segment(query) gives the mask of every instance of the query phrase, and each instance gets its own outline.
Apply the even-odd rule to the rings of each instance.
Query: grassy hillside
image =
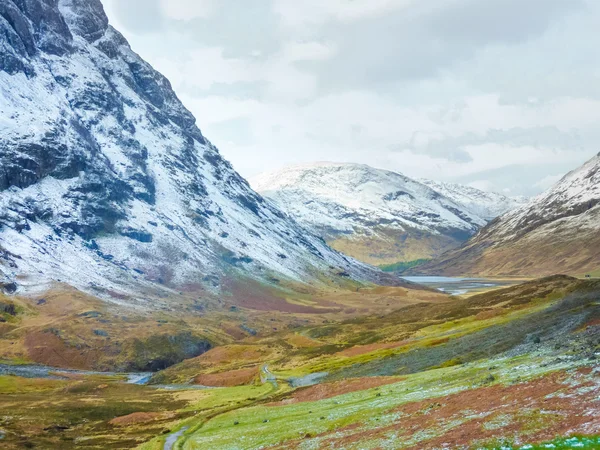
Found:
[[[449,442],[459,448],[541,448],[550,441],[558,448],[597,448],[600,420],[597,411],[600,392],[596,355],[600,350],[600,282],[557,276],[466,298],[400,305],[395,312],[374,312],[337,322],[326,319],[226,343],[156,374],[150,387],[125,385],[115,376],[74,376],[64,380],[32,380],[0,376],[0,408],[19,403],[0,424],[6,448],[20,448],[27,443],[43,448],[132,448],[164,450],[166,442],[180,449],[287,448],[342,449],[384,448],[433,449]],[[42,401],[46,411],[42,418],[32,407]],[[194,384],[217,386],[211,389],[194,389]]]
[[[417,267],[426,263],[430,260],[426,259],[418,259],[418,260],[398,262],[392,264],[380,265],[380,269],[386,272],[397,273],[402,273],[409,269]]]
[[[513,239],[498,242],[493,223],[474,238],[458,249],[451,250],[428,263],[418,267],[415,273],[424,274],[453,276],[508,277],[541,277],[559,273],[575,276],[597,271],[600,266],[600,233],[592,227],[574,226],[567,218],[543,225],[535,231]],[[595,224],[600,223],[600,208],[596,207],[588,212],[584,217],[588,223]]]
[[[375,227],[369,235],[338,236],[327,240],[328,244],[335,249],[366,263],[378,266],[425,259],[431,259],[441,255],[445,252],[459,247],[464,241],[447,235],[426,233],[418,230],[409,228],[404,232],[383,227]]]
[[[173,292],[171,297],[164,298],[162,307],[149,312],[144,309],[109,303],[66,286],[58,285],[43,293],[29,297],[0,295],[0,360],[21,360],[59,367],[94,370],[151,371],[162,369],[203,353],[210,348],[230,344],[255,336],[266,336],[282,329],[293,329],[330,322],[334,323],[371,314],[387,314],[403,306],[421,302],[435,302],[446,301],[446,295],[430,290],[417,288],[362,286],[349,281],[347,286],[324,289],[293,288],[241,279],[231,284],[218,296],[203,292]]]

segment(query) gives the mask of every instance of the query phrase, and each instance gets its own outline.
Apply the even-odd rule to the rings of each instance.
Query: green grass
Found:
[[[407,376],[403,381],[383,387],[355,392],[324,400],[279,406],[267,406],[261,405],[235,410],[217,416],[205,423],[187,438],[181,447],[186,450],[210,448],[245,449],[256,449],[306,437],[315,438],[315,448],[319,448],[316,436],[356,424],[366,431],[397,422],[398,416],[394,409],[404,404],[442,397],[488,384],[490,360],[477,364],[438,369]],[[520,382],[571,366],[573,363],[559,363],[550,359],[520,357],[500,360],[493,363],[501,368],[493,372],[495,379],[491,384]]]
[[[568,438],[562,437],[549,442],[538,444],[514,445],[510,439],[496,441],[485,445],[480,448],[488,450],[543,450],[547,449],[560,450],[570,450],[574,449],[593,450],[600,448],[600,437],[588,436],[573,436]]]
[[[430,261],[429,259],[417,259],[419,260],[407,261],[401,261],[396,263],[380,265],[378,266],[382,271],[387,272],[394,272],[401,273],[407,270],[424,264]]]

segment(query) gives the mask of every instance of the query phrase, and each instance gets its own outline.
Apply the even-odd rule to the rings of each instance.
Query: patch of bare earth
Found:
[[[115,426],[120,427],[124,427],[133,425],[144,424],[153,422],[173,417],[175,415],[171,414],[148,412],[138,412],[127,415],[115,418],[110,421],[109,424]]]

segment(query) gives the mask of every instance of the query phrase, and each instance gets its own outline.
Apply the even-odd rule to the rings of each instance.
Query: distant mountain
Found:
[[[549,190],[525,205],[493,221],[462,247],[446,254],[429,264],[414,270],[419,273],[454,275],[539,276],[557,273],[580,274],[600,269],[600,154],[579,168],[569,173]]]
[[[7,290],[22,289],[59,281],[116,301],[136,301],[152,307],[153,292],[162,291],[158,298],[183,289],[218,290],[238,276],[271,283],[285,282],[317,284],[336,283],[349,279],[395,284],[399,281],[330,249],[319,237],[311,234],[254,191],[197,128],[193,115],[180,103],[168,80],[132,51],[124,37],[109,25],[100,0],[2,0],[0,6],[0,281]]]
[[[289,167],[260,175],[250,180],[253,187],[304,226],[321,235],[334,248],[365,262],[381,265],[431,258],[460,245],[480,229],[496,211],[504,211],[514,205],[513,201],[496,194],[489,194],[464,186],[427,183],[437,187],[436,189],[398,173],[373,168],[365,165],[334,163],[316,163]],[[502,203],[494,206],[495,199]]]
[[[456,202],[467,210],[488,222],[505,213],[515,209],[528,203],[529,199],[525,197],[510,197],[494,192],[485,191],[468,186],[455,183],[441,182],[424,179],[419,179],[420,182]]]

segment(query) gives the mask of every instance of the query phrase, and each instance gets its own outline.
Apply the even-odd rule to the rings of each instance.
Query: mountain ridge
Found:
[[[493,214],[489,203],[501,198],[505,200],[505,209],[513,206],[509,199],[499,194],[489,195],[471,188],[464,188],[469,192],[479,192],[479,204],[488,203],[478,209],[485,211],[485,218],[476,213],[477,199],[467,206],[457,201],[458,185],[454,185],[454,198],[444,192],[442,183],[437,183],[437,190],[418,180],[414,180],[400,173],[378,169],[362,164],[323,162],[305,164],[293,165],[259,175],[249,180],[253,187],[304,226],[313,230],[338,250],[371,264],[385,264],[431,258],[458,246],[487,223],[487,217]],[[468,196],[463,191],[462,200]]]
[[[582,165],[568,173],[552,187],[527,204],[496,219],[463,246],[442,256],[437,260],[413,270],[413,272],[453,275],[511,276],[543,276],[555,273],[580,274],[600,269],[600,257],[596,250],[600,244],[600,158],[599,154]]]
[[[0,62],[0,131],[0,269],[2,278],[32,289],[41,284],[64,282],[102,296],[115,291],[143,298],[137,292],[178,290],[185,286],[200,285],[209,290],[218,290],[225,278],[239,274],[265,282],[280,277],[296,283],[339,283],[348,278],[366,282],[403,283],[332,250],[319,238],[310,234],[253,191],[245,181],[202,134],[193,115],[180,103],[168,80],[132,51],[124,37],[110,25],[99,0],[9,0],[0,6],[0,43],[5,51]]]

